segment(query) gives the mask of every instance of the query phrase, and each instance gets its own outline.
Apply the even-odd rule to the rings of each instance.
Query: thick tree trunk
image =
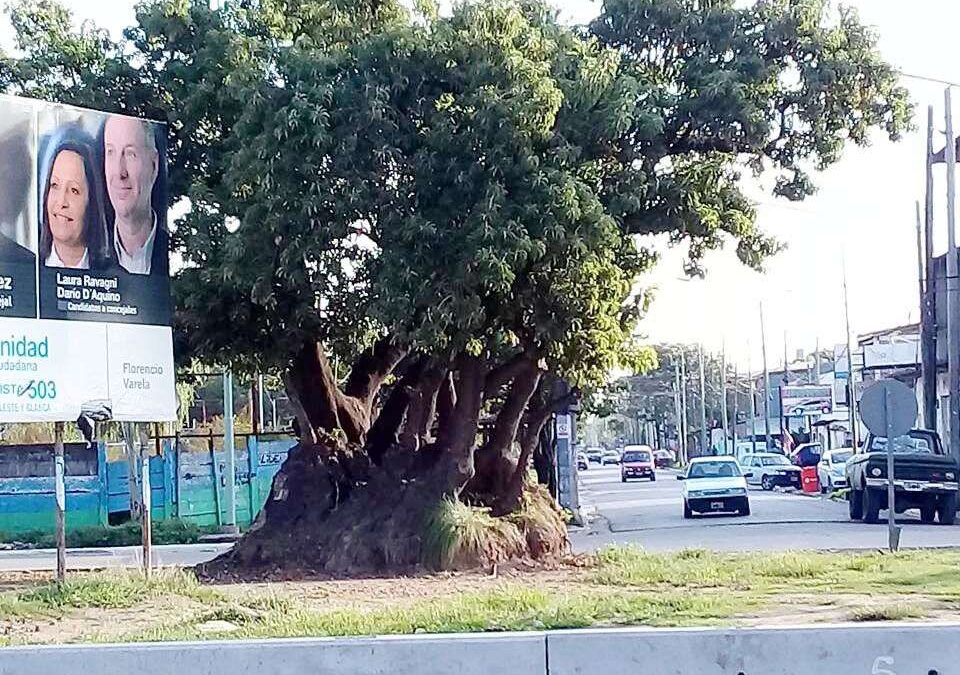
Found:
[[[488,440],[477,453],[476,464],[476,476],[470,487],[471,494],[500,496],[507,487],[516,466],[516,461],[512,456],[512,452],[524,414],[541,380],[541,373],[533,362],[527,361],[523,367],[516,368],[514,380],[501,408],[497,415],[493,430]]]
[[[449,455],[448,487],[453,495],[458,496],[473,476],[475,472],[474,455],[485,381],[484,365],[480,358],[463,353],[457,359],[456,363],[458,376],[455,387],[455,403],[449,419],[439,430],[438,445]]]
[[[302,438],[275,477],[271,495],[255,526],[222,558],[202,567],[199,573],[209,577],[240,574],[255,576],[311,572],[347,575],[409,571],[431,559],[425,552],[424,525],[439,513],[444,499],[457,498],[475,473],[475,446],[485,387],[510,373],[517,378],[516,364],[488,372],[485,360],[465,354],[459,355],[450,368],[448,360],[407,360],[387,343],[382,342],[358,360],[344,389],[340,389],[324,353],[317,345],[307,346],[298,354],[285,378],[300,419],[304,419]],[[537,558],[562,552],[566,546],[566,533],[560,514],[542,490],[528,488],[529,497],[521,500],[532,509],[491,530],[487,536],[504,537],[507,530],[515,532],[509,546],[485,545],[454,564],[497,561],[513,554]],[[535,369],[516,382],[508,408],[495,434],[499,445],[518,434],[515,410],[523,411],[541,374]],[[401,376],[377,411],[374,404],[390,371]],[[437,441],[424,444],[436,418]],[[398,436],[417,440],[408,446],[397,442]],[[516,532],[528,545],[517,548]],[[505,479],[504,489],[513,487],[513,482]],[[517,475],[511,463],[509,477]]]
[[[419,385],[412,391],[407,413],[399,439],[399,444],[413,452],[419,451],[420,447],[431,440],[430,436],[436,415],[438,394],[447,377],[449,371],[448,367],[437,362],[432,362],[425,368]]]

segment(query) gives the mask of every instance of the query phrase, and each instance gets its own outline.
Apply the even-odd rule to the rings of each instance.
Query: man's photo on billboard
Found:
[[[84,270],[107,270],[112,267],[104,208],[103,190],[95,148],[95,140],[78,124],[70,124],[58,129],[49,139],[42,170],[42,195],[40,216],[39,253],[45,267]]]
[[[108,230],[112,241],[111,252],[119,267],[130,274],[168,277],[168,258],[169,238],[165,223],[166,203],[162,127],[145,120],[112,114],[103,121],[99,136],[99,151],[103,164],[103,174],[105,183]]]
[[[0,263],[15,264],[31,266],[35,264],[35,256],[31,248],[29,239],[32,226],[25,227],[30,221],[28,206],[31,202],[33,163],[31,143],[33,136],[33,123],[28,114],[19,115],[10,110],[8,119],[13,124],[0,126],[0,212]]]

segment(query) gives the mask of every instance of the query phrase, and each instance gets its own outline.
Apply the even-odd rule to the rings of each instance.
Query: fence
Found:
[[[176,518],[202,526],[217,525],[226,522],[226,459],[222,437],[192,437],[183,436],[152,439],[156,452],[149,457],[153,517],[158,520]],[[129,511],[129,471],[124,444],[99,444],[88,449],[84,444],[69,444],[65,447],[67,529],[109,523],[111,514],[119,515]],[[0,446],[0,532],[9,535],[31,530],[53,531],[55,500],[52,444],[24,446]],[[241,435],[236,437],[236,469],[234,478],[238,525],[245,526],[251,522],[266,501],[273,479],[294,442],[290,437]]]

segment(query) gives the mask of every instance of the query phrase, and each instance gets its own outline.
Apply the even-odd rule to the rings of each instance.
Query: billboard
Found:
[[[781,408],[785,417],[797,417],[818,416],[832,412],[833,396],[833,390],[831,385],[786,385],[780,387]]]
[[[122,421],[164,421],[176,419],[167,215],[166,128],[156,122],[0,95],[0,422],[73,421],[84,411]]]

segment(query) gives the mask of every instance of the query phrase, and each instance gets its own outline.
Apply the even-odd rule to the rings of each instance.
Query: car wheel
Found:
[[[936,520],[938,503],[936,499],[931,499],[920,508],[921,522],[927,524],[932,524]]]
[[[686,501],[684,501],[683,506],[683,519],[689,519],[693,517],[693,513]]]
[[[763,490],[768,491],[773,491],[774,487],[771,477],[768,475],[763,475],[761,481],[761,486]]]
[[[861,520],[863,517],[863,492],[859,490],[851,489],[848,496],[849,515],[851,520]]]
[[[863,519],[865,523],[871,524],[875,524],[879,522],[879,517],[882,494],[877,490],[867,488],[863,493]]]
[[[820,489],[822,494],[828,494],[833,492],[832,479],[828,475],[826,481],[820,481]]]
[[[750,516],[751,512],[750,506],[748,498],[744,498],[742,505],[738,510],[738,514],[742,516]]]
[[[956,518],[958,498],[957,493],[949,493],[941,496],[939,500],[937,511],[940,524],[945,525],[954,525]]]

